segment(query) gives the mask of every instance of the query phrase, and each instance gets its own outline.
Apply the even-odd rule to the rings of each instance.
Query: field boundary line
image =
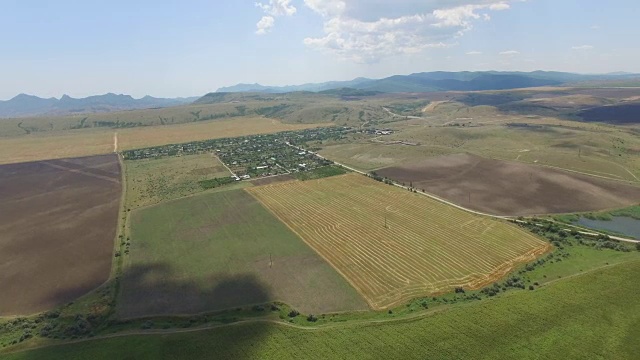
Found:
[[[440,202],[470,213],[495,219],[505,220],[511,222],[520,223],[516,216],[506,216],[489,214],[467,208],[456,204],[429,193],[425,192],[416,191],[416,193],[430,198]],[[577,171],[548,165],[536,164],[531,164],[534,166],[538,166],[552,168],[563,171],[573,172],[587,176],[597,177],[609,180],[631,184],[637,184],[632,181],[615,179]],[[325,160],[333,161],[336,165],[341,166],[347,169],[365,176],[369,177],[368,173],[326,158],[315,152],[305,150]],[[637,240],[614,236],[607,235],[610,239],[620,241],[634,243],[640,243],[640,240]],[[601,233],[593,232],[581,232],[581,234],[593,236],[601,235]],[[411,188],[409,187],[393,182],[392,185],[408,190]],[[304,150],[287,142],[286,144],[300,150]],[[514,161],[518,163],[524,163],[526,162]],[[511,161],[513,160],[502,160],[505,161]]]
[[[268,211],[282,223],[299,238],[318,255],[349,283],[354,290],[365,300],[370,308],[375,309],[372,304],[372,300],[365,296],[359,287],[356,287],[354,283],[339,269],[314,247],[310,243],[305,240],[306,239],[294,229],[262,201],[249,190],[247,189],[242,189],[246,192],[260,203],[260,205]]]
[[[78,174],[96,178],[99,179],[111,182],[118,183],[118,180],[106,176],[94,174],[77,169],[75,169],[56,164],[49,163],[49,161],[56,160],[60,160],[58,159],[50,159],[52,160],[47,160],[41,161],[41,163],[54,168],[57,169],[67,171]]]
[[[510,216],[506,216],[494,215],[481,212],[470,209],[464,207],[448,201],[432,194],[418,191],[417,193],[430,198],[436,200],[440,202],[454,207],[467,212],[496,219],[509,220],[514,218]],[[322,159],[332,161],[337,165],[345,168],[349,170],[365,176],[369,177],[369,174],[365,172],[332,160],[326,158],[316,152],[309,151],[286,142],[286,144],[299,150],[303,150],[308,152]],[[398,184],[393,181],[393,185],[407,190],[409,189],[409,187]]]

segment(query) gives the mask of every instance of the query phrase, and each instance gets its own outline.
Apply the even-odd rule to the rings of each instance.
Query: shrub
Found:
[[[311,322],[315,322],[319,319],[317,317],[312,314],[310,314],[309,316],[308,314],[307,321]]]
[[[291,310],[288,315],[288,316],[292,318],[297,317],[300,313],[296,310]]]

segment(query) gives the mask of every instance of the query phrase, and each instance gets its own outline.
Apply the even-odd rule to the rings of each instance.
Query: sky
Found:
[[[225,86],[241,83],[260,83],[266,85],[285,85],[352,79],[358,77],[380,78],[392,75],[431,71],[497,70],[512,71],[552,70],[585,73],[640,72],[640,49],[638,45],[640,1],[634,0],[418,0],[153,0],[0,0],[0,100],[6,100],[20,93],[59,98],[63,94],[80,97],[110,92],[129,94],[137,98],[147,95],[162,97],[199,96]]]

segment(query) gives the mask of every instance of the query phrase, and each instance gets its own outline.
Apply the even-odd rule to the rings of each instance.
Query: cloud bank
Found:
[[[490,21],[490,12],[510,10],[509,1],[459,0],[333,0],[304,0],[305,5],[324,19],[323,35],[318,37],[308,37],[303,40],[308,47],[333,54],[341,58],[361,63],[375,63],[386,57],[397,55],[417,54],[429,49],[449,47],[455,45],[455,41],[473,28],[474,21]]]

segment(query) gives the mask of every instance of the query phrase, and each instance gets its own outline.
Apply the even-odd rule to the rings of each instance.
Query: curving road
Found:
[[[525,223],[524,221],[518,220],[512,216],[502,216],[485,213],[461,206],[431,194],[422,192],[418,192],[416,193],[464,211],[478,215],[497,219],[510,221],[518,223]],[[368,173],[326,158],[316,152],[310,151],[286,142],[287,145],[301,151],[305,151],[314,155],[322,159],[328,160],[342,167],[365,176],[369,176]],[[632,243],[640,243],[640,240],[626,238],[615,236],[607,235],[610,239],[623,242]],[[607,234],[600,234],[600,233],[577,230],[581,235],[594,237]],[[394,182],[393,185],[402,189],[409,190],[409,187],[398,184]],[[559,224],[579,229],[578,227],[562,223]],[[570,230],[569,228],[564,230]]]

